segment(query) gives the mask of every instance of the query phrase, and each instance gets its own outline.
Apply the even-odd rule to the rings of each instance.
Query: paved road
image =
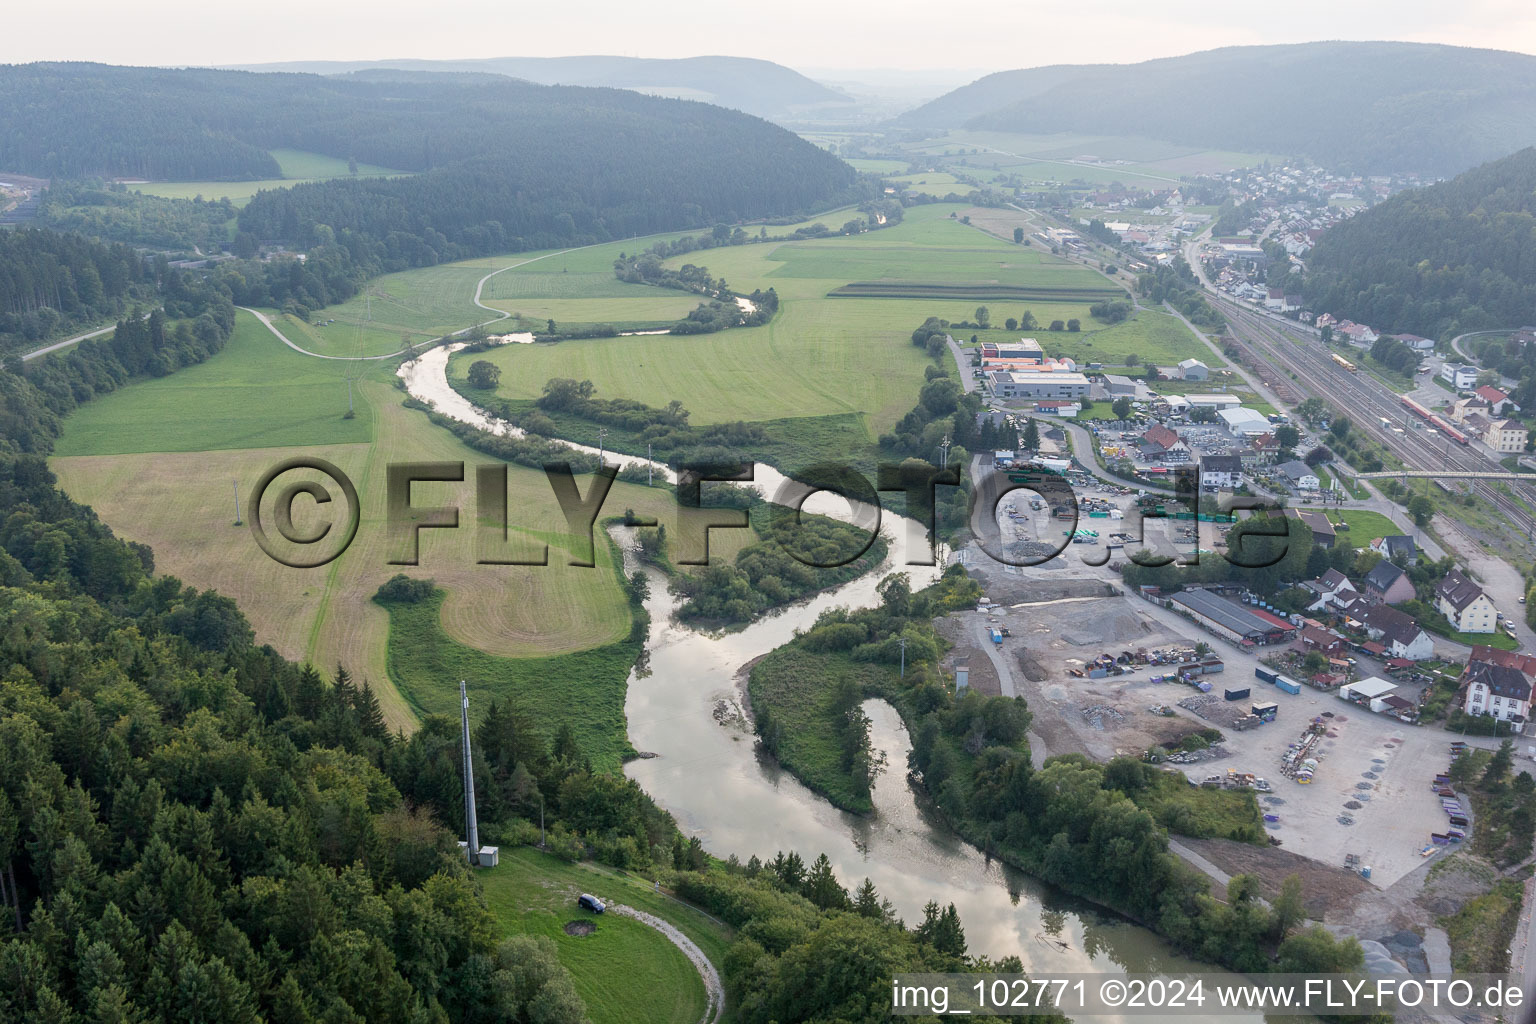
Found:
[[[22,355],[21,359],[25,362],[78,343],[85,340],[111,333],[115,328],[115,324],[52,343]],[[145,313],[143,318],[147,319],[149,314]]]

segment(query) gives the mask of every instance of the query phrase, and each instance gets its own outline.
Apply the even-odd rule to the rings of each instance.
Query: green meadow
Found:
[[[570,865],[531,848],[502,849],[498,867],[476,873],[489,907],[505,934],[526,933],[551,938],[595,1024],[689,1024],[700,1019],[706,1007],[704,987],[696,969],[664,935],[637,920],[612,913],[595,915],[577,908],[575,900],[585,891],[663,918],[688,936],[720,970],[732,935],[729,929],[695,909],[654,890],[646,880],[620,874],[589,861]],[[588,935],[568,935],[564,926],[573,920],[591,924],[595,929]]]
[[[375,363],[349,364],[314,359],[289,350],[249,313],[239,312],[236,329],[222,351],[205,362],[164,377],[141,381],[89,402],[67,418],[53,453],[57,456],[196,451],[365,442],[373,437],[372,410],[368,403],[354,400],[355,416],[347,420],[349,372],[361,380],[388,380],[392,369]]]
[[[258,191],[289,187],[300,183],[352,176],[347,159],[288,149],[277,149],[269,152],[278,161],[281,178],[249,181],[153,182],[132,184],[132,189],[150,195],[181,199],[202,198],[209,201],[227,198],[236,206],[244,206]],[[356,177],[396,176],[407,172],[359,163]]]

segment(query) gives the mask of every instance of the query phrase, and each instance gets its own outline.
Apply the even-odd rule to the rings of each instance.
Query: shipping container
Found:
[[[990,630],[990,637],[993,643],[1000,646],[1003,638],[1000,630],[994,628]]]
[[[1205,674],[1214,674],[1224,672],[1224,663],[1219,659],[1210,658],[1200,661],[1200,670]]]
[[[1252,713],[1263,721],[1268,722],[1274,721],[1278,712],[1278,705],[1273,702],[1260,702],[1252,705],[1251,709]]]
[[[1225,700],[1232,701],[1247,699],[1251,693],[1250,688],[1244,687],[1239,689],[1226,689],[1224,692]]]
[[[1275,680],[1275,685],[1280,689],[1290,694],[1297,695],[1301,694],[1301,685],[1298,683],[1284,676],[1277,676]]]
[[[1277,673],[1263,667],[1259,667],[1255,669],[1255,676],[1263,682],[1272,684],[1276,681]]]

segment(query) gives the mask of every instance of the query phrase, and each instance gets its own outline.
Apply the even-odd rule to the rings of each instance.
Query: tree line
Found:
[[[65,234],[31,228],[0,231],[0,351],[40,342],[72,328],[120,315],[132,302],[149,298],[155,289],[148,269],[139,255],[125,245],[105,245],[78,234]]]

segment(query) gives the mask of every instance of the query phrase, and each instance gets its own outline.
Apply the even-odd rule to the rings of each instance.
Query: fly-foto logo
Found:
[[[909,566],[936,563],[935,539],[940,500],[953,501],[954,487],[967,491],[969,532],[983,552],[999,563],[1015,566],[1040,565],[1059,556],[1078,535],[1080,502],[1068,478],[1049,468],[1027,465],[965,481],[959,464],[941,467],[919,460],[879,465],[875,484],[847,465],[822,464],[802,469],[770,495],[761,513],[783,528],[768,531],[790,556],[812,568],[835,568],[861,557],[881,530],[882,494],[899,496],[905,517],[923,534],[907,559]],[[345,472],[324,458],[296,457],[274,464],[257,482],[250,499],[250,527],[259,547],[282,565],[303,569],[325,566],[346,551],[358,535],[363,510],[357,487]],[[466,482],[465,462],[391,463],[386,470],[386,563],[394,565],[419,565],[421,531],[461,529],[459,505],[417,503],[416,487]],[[675,487],[678,514],[670,532],[678,565],[708,565],[711,530],[749,528],[750,509],[709,504],[705,484],[750,484],[755,476],[751,462],[682,464]],[[514,512],[509,503],[507,464],[491,463],[474,466],[474,561],[484,565],[544,566],[551,563],[548,543],[519,548],[508,543]],[[584,494],[569,463],[553,462],[542,467],[565,524],[569,566],[596,566],[594,531],[619,470],[605,465],[592,474]],[[848,502],[850,523],[865,534],[865,542],[830,559],[819,545],[795,543],[808,498],[823,493],[837,495]],[[998,512],[1010,495],[1020,491],[1032,492],[1062,531],[1061,539],[1022,545],[1003,539]],[[1170,501],[1189,508],[1180,518],[1195,520],[1201,492],[1197,469],[1179,469]],[[1129,558],[1143,565],[1198,562],[1198,543],[1172,557],[1126,544]],[[1257,561],[1231,551],[1227,557],[1250,569],[1279,563],[1287,549],[1282,545],[1263,545]],[[1228,497],[1227,506],[1262,508],[1259,502]],[[627,518],[628,526],[656,526],[655,520]]]

